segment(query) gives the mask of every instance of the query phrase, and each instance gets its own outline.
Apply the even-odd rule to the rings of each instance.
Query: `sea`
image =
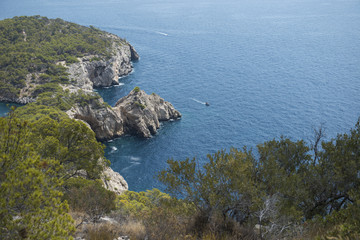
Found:
[[[360,0],[145,0],[0,0],[0,19],[26,15],[39,15],[51,18],[60,18],[86,26],[90,25],[115,34],[129,41],[139,53],[140,60],[133,63],[134,71],[128,76],[120,79],[120,85],[96,90],[111,106],[137,86],[149,93],[157,93],[182,113],[182,120],[162,123],[157,134],[149,139],[127,136],[106,142],[106,156],[111,162],[111,166],[127,180],[130,190],[139,191],[155,188],[165,189],[156,177],[160,170],[167,169],[167,159],[183,160],[195,157],[200,165],[206,163],[208,154],[212,154],[221,149],[240,148],[246,146],[256,151],[257,145],[283,135],[295,141],[303,139],[309,143],[313,138],[315,129],[323,125],[328,140],[336,137],[338,133],[347,133],[355,125],[360,115]],[[8,110],[5,104],[0,104],[0,115],[5,115]]]

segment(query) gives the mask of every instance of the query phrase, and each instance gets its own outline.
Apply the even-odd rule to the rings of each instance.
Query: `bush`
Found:
[[[46,92],[50,92],[55,93],[53,92],[61,91],[61,87],[58,84],[54,83],[44,83],[46,84],[39,85],[38,84],[33,92],[33,97],[37,97],[40,94]]]
[[[131,220],[131,219],[121,224],[121,225],[119,228],[122,236],[123,235],[131,237],[129,238],[132,239],[136,239],[134,240],[141,239],[146,239],[147,231],[146,233],[146,228],[142,222],[141,221]]]
[[[194,205],[171,197],[167,194],[162,192],[157,189],[153,189],[145,192],[136,192],[128,191],[117,197],[117,209],[115,215],[122,216],[126,219],[135,219],[135,221],[141,221],[145,227],[147,235],[150,239],[180,239],[185,237],[187,233],[187,227],[191,219],[191,215],[195,212]]]
[[[108,213],[115,208],[115,200],[116,196],[115,193],[105,189],[100,181],[101,180],[95,181],[88,180],[78,177],[80,178],[73,178],[68,180],[65,187],[66,190],[64,195],[64,199],[68,201],[71,210],[74,211],[84,212],[88,214],[90,221],[95,222],[100,219],[103,215]]]
[[[92,225],[87,226],[86,231],[85,239],[92,240],[111,240],[116,239],[119,235],[118,225],[107,223],[108,224]]]
[[[136,101],[133,103],[142,109],[142,110],[146,108],[146,105],[142,104],[137,101]]]

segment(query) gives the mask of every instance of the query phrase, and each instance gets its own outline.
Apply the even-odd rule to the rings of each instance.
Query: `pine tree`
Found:
[[[17,119],[12,112],[8,118],[0,118],[0,236],[4,239],[72,239],[71,234],[74,230],[73,220],[68,213],[68,203],[60,201],[62,194],[60,190],[63,182],[57,178],[56,173],[61,169],[61,165],[55,160],[50,158],[41,158],[33,149],[30,143],[29,135],[29,127],[27,122]]]

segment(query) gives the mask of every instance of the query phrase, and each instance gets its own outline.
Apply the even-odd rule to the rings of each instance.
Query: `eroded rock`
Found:
[[[123,121],[123,125],[124,133],[129,134],[136,135],[147,138],[156,133],[160,125],[159,121],[165,121],[173,119],[179,119],[181,116],[180,112],[175,109],[172,104],[166,101],[156,94],[149,95],[138,88],[134,88],[127,96],[120,99],[115,105],[114,110],[119,116]]]
[[[103,172],[102,180],[104,184],[104,187],[109,190],[114,192],[119,195],[128,190],[128,185],[124,178],[117,172],[113,171],[110,167],[106,167]]]
[[[95,133],[97,139],[102,140],[109,140],[116,137],[120,136],[124,134],[123,127],[123,122],[118,115],[114,111],[111,107],[103,102],[102,98],[100,98],[95,100],[91,101],[84,105],[78,104],[65,113],[67,113],[69,117],[82,120],[88,124]]]
[[[118,80],[119,78],[128,74],[132,71],[132,66],[131,62],[140,59],[134,47],[127,43],[120,44],[117,40],[112,43],[112,50],[111,48],[112,55],[109,59],[105,59],[102,57],[94,55],[86,56],[82,58],[78,58],[79,62],[71,64],[68,68],[69,76],[73,81],[73,85],[80,87],[85,90],[86,89],[92,90],[93,87],[106,87],[119,84]],[[109,35],[109,37],[116,39],[117,38],[121,39],[114,35]]]

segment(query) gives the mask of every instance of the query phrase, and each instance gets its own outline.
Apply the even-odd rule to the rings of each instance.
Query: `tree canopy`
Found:
[[[96,140],[95,133],[82,122],[77,120],[71,119],[63,112],[57,108],[32,103],[25,106],[17,108],[14,114],[18,117],[23,119],[27,119],[31,129],[30,133],[32,142],[32,146],[42,158],[52,158],[58,160],[64,169],[60,177],[67,179],[75,175],[81,170],[86,172],[88,178],[95,179],[99,178],[104,167],[110,163],[104,157],[104,146]]]
[[[70,82],[65,67],[57,63],[62,62],[70,64],[78,61],[76,57],[81,57],[87,55],[97,55],[97,58],[108,58],[111,56],[110,47],[113,41],[117,41],[120,45],[126,40],[117,40],[107,37],[108,34],[94,27],[85,27],[59,19],[49,19],[45,17],[37,16],[28,17],[22,16],[0,21],[0,95],[10,99],[19,96],[20,91],[26,84],[25,79],[30,78],[31,82],[44,84],[48,83],[65,84]]]
[[[41,157],[34,149],[31,144],[31,134],[29,126],[27,122],[16,118],[12,115],[7,118],[0,118],[0,208],[0,234],[2,239],[68,239],[74,229],[72,218],[67,214],[68,210],[68,206],[66,202],[61,201],[63,181],[58,176],[57,172],[61,171],[62,167],[57,161],[50,157]]]
[[[228,152],[222,150],[212,155],[208,155],[208,161],[201,167],[196,159],[177,160],[169,159],[168,168],[160,172],[159,179],[167,186],[167,190],[175,196],[180,197],[189,202],[193,202],[201,215],[203,223],[208,224],[222,216],[223,221],[231,219],[246,226],[260,226],[260,238],[275,239],[294,236],[304,229],[304,223],[311,222],[321,222],[324,234],[335,236],[347,237],[354,239],[360,236],[359,219],[356,215],[359,211],[360,182],[359,178],[360,168],[360,126],[359,121],[349,133],[339,134],[336,138],[329,141],[320,141],[321,135],[317,134],[314,142],[320,142],[322,146],[316,144],[310,145],[301,140],[296,142],[284,137],[257,145],[258,154],[254,154],[245,148],[241,150],[233,148]]]

